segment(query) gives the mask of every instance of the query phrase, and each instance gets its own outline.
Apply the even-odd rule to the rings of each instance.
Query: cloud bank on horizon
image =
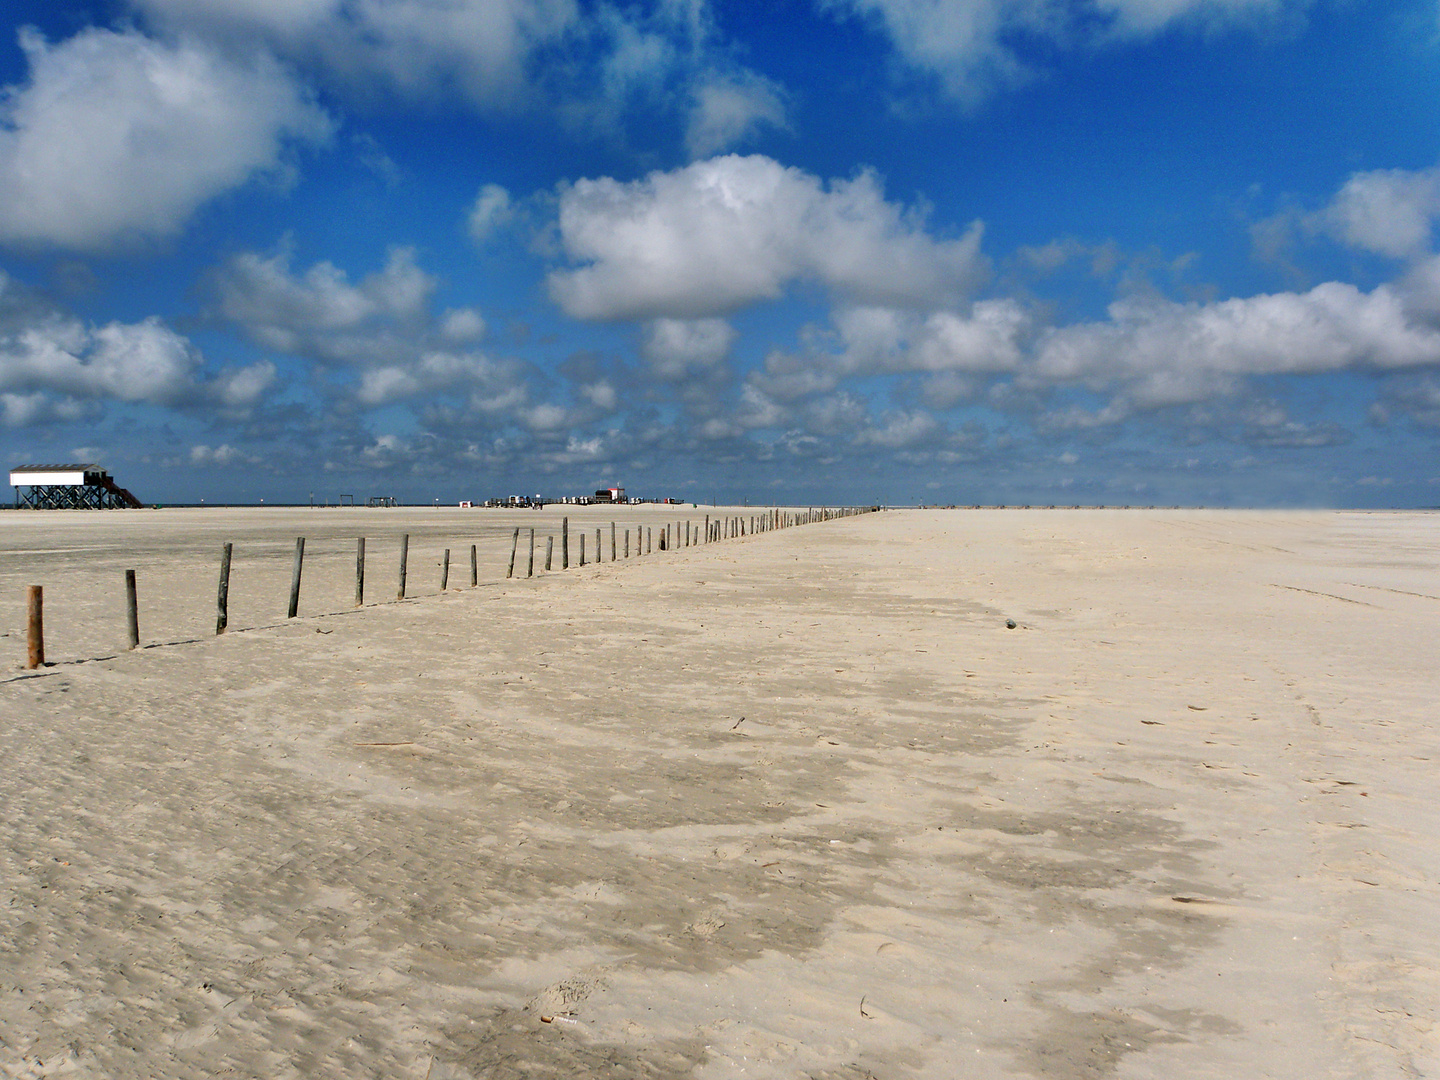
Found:
[[[1440,504],[1440,162],[1437,13],[1425,2],[1381,6],[1320,0],[816,0],[758,17],[752,6],[681,0],[622,5],[564,0],[129,0],[128,5],[24,2],[0,74],[0,438],[15,461],[96,457],[157,500],[295,498],[318,488],[392,490],[417,501],[608,487],[710,500],[1306,503]]]

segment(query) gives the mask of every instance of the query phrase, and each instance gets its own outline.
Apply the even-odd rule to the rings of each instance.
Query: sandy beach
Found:
[[[1434,724],[1440,614],[1440,514],[1101,510],[886,511],[610,563],[607,531],[757,510],[572,507],[571,531],[603,529],[605,562],[505,581],[513,528],[557,534],[561,510],[184,510],[0,515],[0,807],[0,1077],[804,1077],[819,1080],[984,1077],[1440,1077],[1440,737]],[[25,671],[24,586],[45,586],[48,668]],[[235,543],[230,633],[214,637],[215,576],[222,542]],[[142,648],[126,652],[121,577],[131,567],[139,580]],[[308,537],[300,617],[284,618],[295,536]],[[367,535],[367,607],[352,608],[356,535]],[[409,600],[393,603],[398,536],[410,533]],[[444,548],[452,548],[451,589],[438,590]],[[476,544],[480,586],[469,588],[469,545]]]

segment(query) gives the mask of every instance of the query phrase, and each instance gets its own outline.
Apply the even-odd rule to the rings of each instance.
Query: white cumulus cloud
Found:
[[[334,83],[345,86],[359,96],[372,96],[379,88],[410,99],[434,99],[456,94],[478,105],[506,105],[522,99],[530,92],[525,68],[536,50],[557,44],[576,28],[581,14],[574,0],[193,0],[131,0],[157,26],[172,32],[191,32],[243,41],[261,41],[296,62],[318,65]]]
[[[723,73],[713,73],[697,82],[686,134],[686,146],[692,157],[704,157],[737,145],[755,134],[762,126],[784,127],[786,118],[783,92],[777,83],[747,69],[739,69]]]
[[[1097,0],[1083,5],[1069,0],[820,0],[819,6],[843,16],[857,16],[870,22],[888,36],[898,57],[909,67],[933,75],[950,95],[970,102],[997,88],[1027,78],[1031,65],[1015,45],[1016,40],[1044,41],[1051,47],[1072,48],[1109,40],[1151,37],[1178,25],[1206,29],[1266,21],[1308,7],[1311,0]]]
[[[1031,375],[1042,383],[1084,382],[1098,387],[1119,385],[1138,406],[1159,406],[1192,402],[1232,391],[1239,380],[1249,376],[1322,373],[1346,369],[1386,370],[1440,364],[1440,332],[1411,319],[1398,292],[1383,284],[1367,294],[1346,283],[1327,282],[1305,293],[1267,294],[1203,304],[1185,304],[1150,298],[1119,301],[1111,306],[1109,321],[1053,329],[1042,335]]]
[[[571,316],[589,319],[658,318],[694,319],[725,314],[759,301],[777,299],[795,282],[813,281],[850,300],[906,306],[939,302],[970,291],[986,272],[978,224],[955,240],[930,236],[916,213],[884,199],[878,178],[871,172],[829,183],[763,156],[727,155],[627,183],[608,178],[579,181],[561,190],[559,232],[565,252],[578,267],[553,271],[548,280],[552,295]]]
[[[1319,219],[1336,238],[1354,247],[1397,258],[1404,258],[1428,251],[1431,245],[1433,219],[1440,214],[1440,167],[1424,170],[1380,170],[1354,174],[1347,181]]]
[[[468,215],[468,227],[471,237],[478,243],[484,242],[501,226],[508,220],[512,212],[511,199],[507,190],[501,185],[490,183],[482,186]]]
[[[1020,303],[1008,298],[978,301],[966,313],[944,310],[923,314],[887,308],[865,307],[838,311],[834,317],[845,351],[845,365],[854,371],[1001,372],[1016,370],[1022,363],[1024,336],[1030,327],[1030,318]]]
[[[205,373],[203,357],[190,341],[154,316],[132,323],[114,321],[95,327],[46,303],[0,271],[0,393],[5,395],[6,423],[13,425],[51,419],[74,420],[84,412],[85,404],[106,401],[183,406],[216,402],[232,409],[254,406],[277,378],[273,365],[263,362],[246,367],[224,369],[212,376]]]
[[[738,335],[734,328],[725,320],[716,318],[694,320],[660,319],[647,324],[642,339],[642,352],[655,374],[664,379],[679,379],[694,371],[712,368],[726,359]]]
[[[345,361],[388,358],[397,350],[403,352],[415,337],[411,329],[429,320],[428,303],[437,281],[417,266],[413,249],[397,248],[391,250],[385,268],[353,284],[344,271],[327,261],[317,262],[302,274],[293,272],[288,249],[267,257],[249,251],[233,257],[212,276],[220,314],[239,325],[257,342],[275,350],[319,359]],[[462,332],[478,316],[470,309],[446,328]]]
[[[0,242],[96,249],[135,238],[160,237],[176,234],[201,204],[281,164],[289,142],[319,142],[330,136],[330,121],[283,68],[261,54],[244,63],[226,58],[196,41],[162,44],[134,31],[88,29],[59,44],[49,44],[33,31],[22,31],[19,39],[31,69],[28,83],[8,88],[0,108]]]

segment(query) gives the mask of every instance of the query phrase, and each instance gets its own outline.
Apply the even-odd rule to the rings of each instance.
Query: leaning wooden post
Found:
[[[554,537],[551,534],[546,540],[545,570],[548,572],[552,570],[552,561]]]
[[[355,607],[363,606],[364,598],[365,554],[365,546],[366,542],[364,537],[357,538],[356,561],[355,590]]]
[[[397,594],[397,601],[405,598],[409,534],[402,534],[399,562],[399,574]]]
[[[137,590],[135,573],[134,569],[126,569],[125,574],[127,617],[127,628],[128,648],[132,650],[138,647],[139,639]]]
[[[451,550],[447,548],[444,551],[442,567],[441,592],[447,591],[448,586],[448,581]]]
[[[568,569],[569,565],[568,519],[568,516],[562,519],[562,541],[561,545],[562,549],[561,554],[562,570]]]
[[[217,636],[225,633],[228,626],[228,588],[232,557],[233,544],[228,542],[223,545],[217,595],[217,615],[215,632]]]
[[[517,526],[514,530],[512,538],[512,550],[506,577],[513,578],[516,555],[518,547],[518,539],[520,530]]]
[[[470,584],[472,588],[478,586],[478,558],[477,545],[473,544],[470,547],[470,559],[471,579]]]
[[[27,669],[34,669],[44,666],[43,603],[43,587],[36,585],[27,587]]]
[[[613,520],[610,524],[611,558],[612,563],[616,561],[617,553],[617,541],[616,524]]]
[[[533,577],[535,570],[535,531],[533,528],[529,530],[529,554],[527,574],[527,578]]]
[[[292,570],[292,578],[288,611],[288,617],[292,618],[297,615],[299,599],[305,541],[305,537],[297,537],[296,546]]]

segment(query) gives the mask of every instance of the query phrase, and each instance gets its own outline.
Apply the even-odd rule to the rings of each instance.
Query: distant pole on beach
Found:
[[[397,595],[397,600],[405,599],[409,533],[402,535],[401,541],[399,563],[399,575]]]
[[[516,555],[518,547],[518,538],[521,530],[517,527],[514,530],[512,538],[512,550],[506,577],[513,578]]]
[[[366,542],[364,537],[357,538],[356,561],[355,590],[355,604],[357,608],[363,605],[364,599],[365,553],[365,546]]]
[[[624,558],[629,559],[630,557],[630,529],[627,528],[624,533]]]
[[[585,535],[583,531],[578,536],[579,545],[578,550],[578,565],[582,567],[585,565]]]
[[[233,544],[228,542],[223,545],[217,593],[217,616],[215,632],[217,636],[225,633],[228,626],[228,594],[229,580],[232,558]]]
[[[27,588],[27,669],[35,669],[45,665],[44,652],[43,613],[43,586],[33,585]]]
[[[617,554],[616,533],[616,524],[613,520],[610,524],[611,556],[612,564],[616,559]]]
[[[451,549],[447,548],[444,552],[442,566],[442,572],[440,589],[442,593],[447,590],[450,564]]]
[[[293,618],[297,615],[299,599],[305,541],[305,537],[297,537],[292,570],[292,579],[287,617]]]
[[[132,650],[138,647],[139,641],[137,589],[134,569],[126,569],[125,574],[128,648]]]
[[[471,579],[470,584],[472,588],[478,586],[478,558],[477,545],[473,544],[470,547],[470,557]]]
[[[529,531],[529,554],[527,574],[527,578],[533,578],[535,571],[535,531],[532,527]]]
[[[545,570],[548,572],[552,570],[554,537],[551,535],[546,537]]]
[[[569,569],[569,549],[568,526],[568,516],[562,519],[561,564],[561,570]]]
[[[597,527],[596,535],[594,562],[598,563],[602,562],[602,530]]]

